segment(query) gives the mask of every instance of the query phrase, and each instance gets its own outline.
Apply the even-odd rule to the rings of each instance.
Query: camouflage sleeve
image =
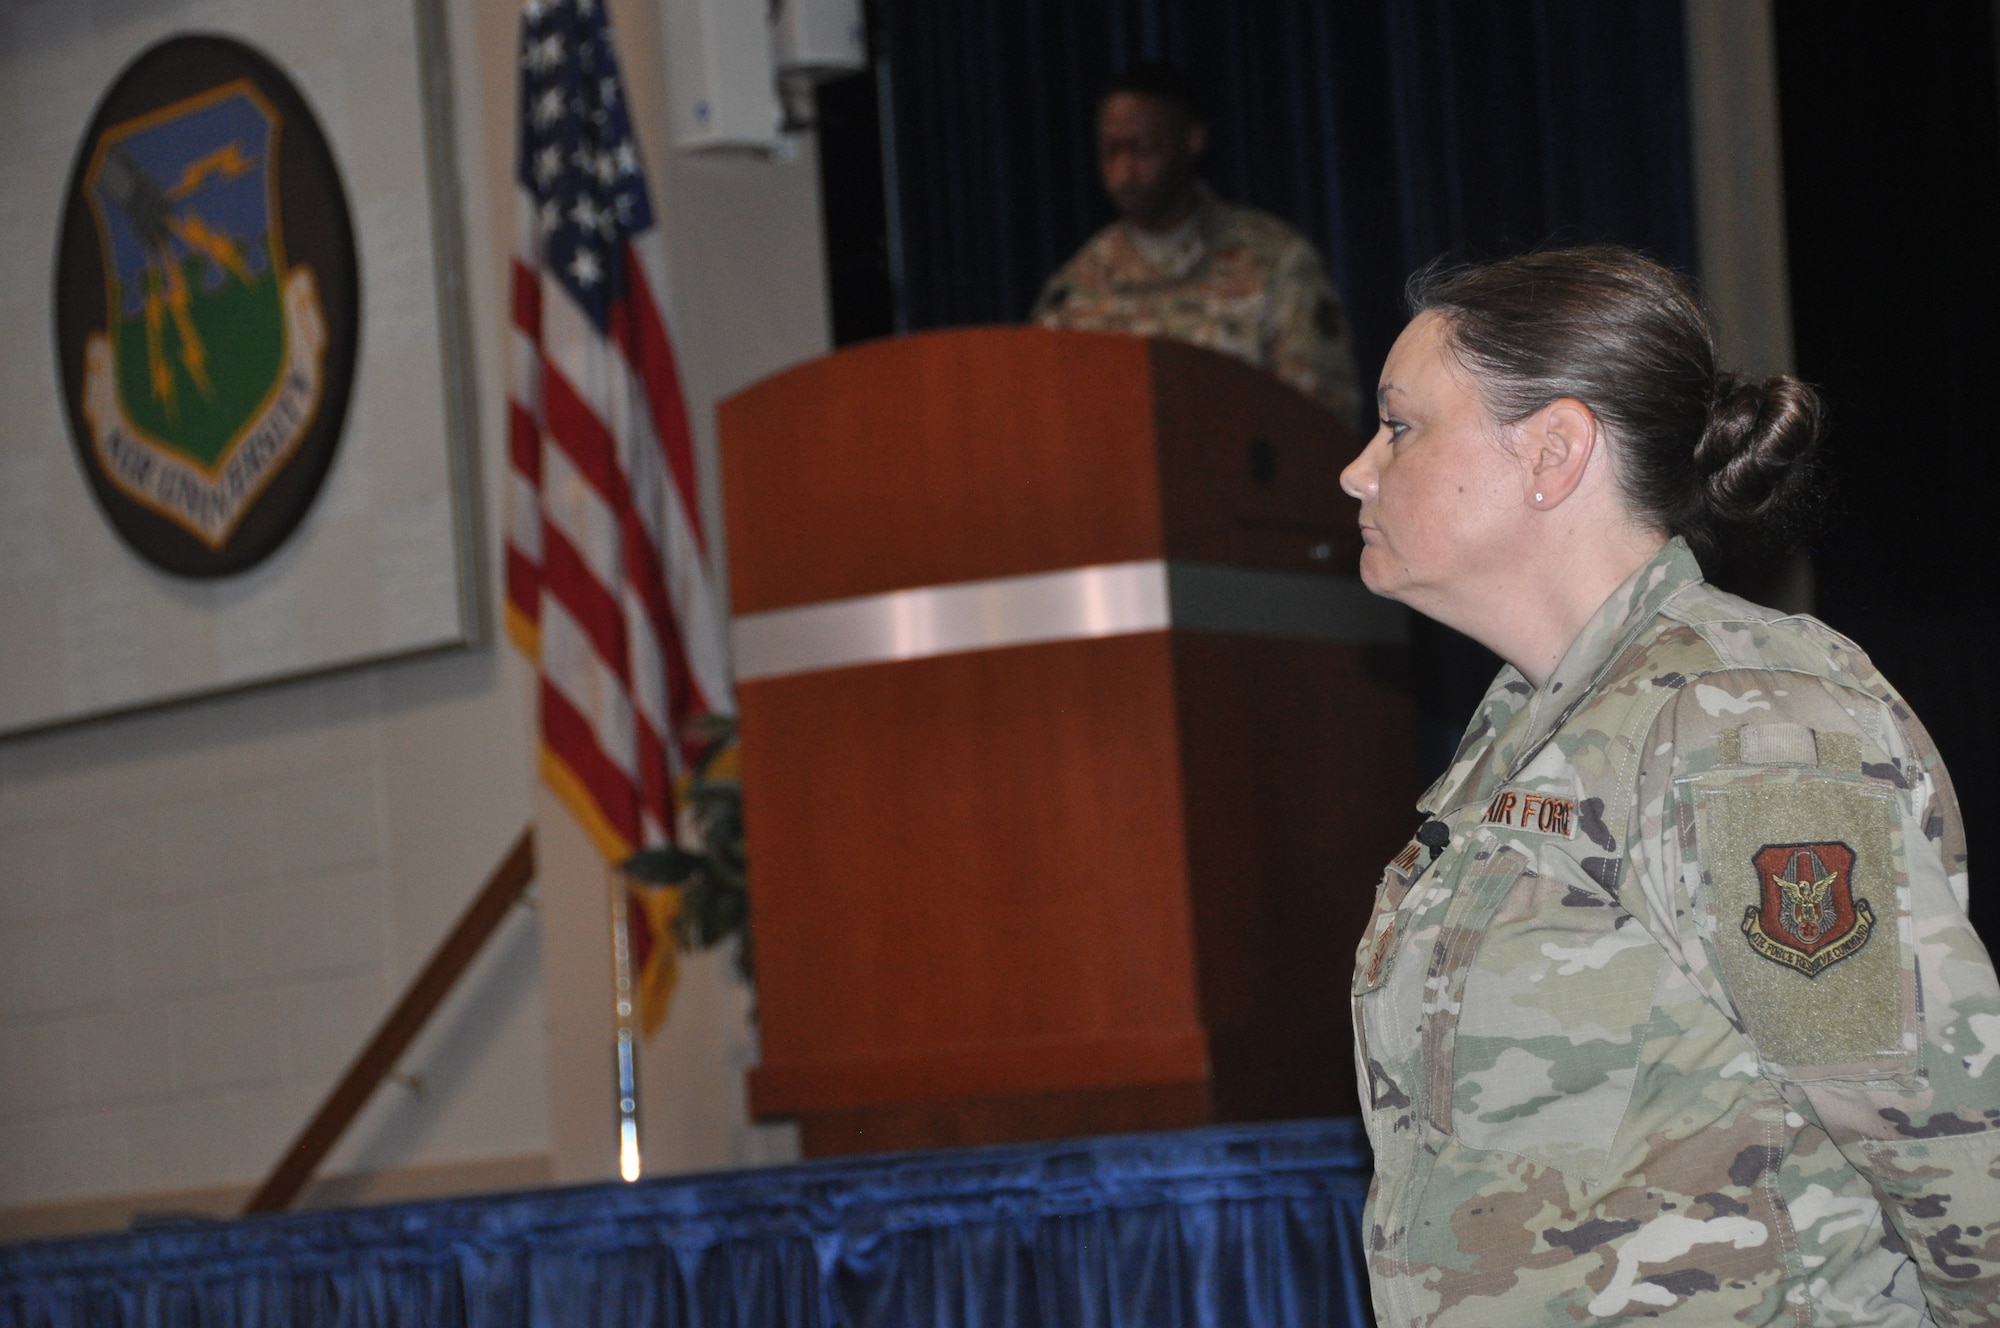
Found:
[[[1655,929],[1677,961],[1754,1045],[1757,1068],[1788,1106],[1784,1175],[1803,1269],[1857,1259],[1889,1278],[1909,1254],[1936,1323],[1962,1325],[2000,1323],[2000,989],[1991,960],[1966,918],[1967,856],[1950,782],[1928,738],[1902,703],[1806,675],[1740,668],[1711,674],[1683,686],[1642,750],[1640,876]],[[1839,1248],[1875,1226],[1877,1210],[1887,1223],[1874,1254]]]
[[[1338,296],[1316,251],[1302,239],[1288,247],[1273,276],[1271,324],[1267,330],[1268,360],[1273,372],[1308,395],[1314,396],[1365,436],[1373,430],[1370,422],[1363,419],[1348,325]]]

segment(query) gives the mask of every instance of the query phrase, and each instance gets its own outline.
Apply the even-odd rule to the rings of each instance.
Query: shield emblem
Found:
[[[359,352],[359,274],[349,213],[337,165],[309,105],[282,69],[241,41],[207,34],[170,37],[137,55],[107,87],[77,152],[67,191],[55,271],[56,351],[73,446],[84,478],[112,528],[139,557],[172,574],[206,578],[240,573],[278,550],[302,522],[336,455]]]
[[[1764,845],[1751,859],[1760,883],[1760,904],[1746,909],[1742,929],[1752,948],[1765,957],[1810,977],[1859,950],[1867,941],[1875,922],[1869,902],[1853,898],[1851,882],[1856,853],[1845,843],[1826,843]]]
[[[287,266],[273,164],[281,124],[279,114],[248,79],[238,79],[106,129],[82,184],[97,220],[107,303],[106,331],[87,354],[86,407],[116,483],[212,547],[219,547],[310,426],[320,399],[325,326],[311,272]]]

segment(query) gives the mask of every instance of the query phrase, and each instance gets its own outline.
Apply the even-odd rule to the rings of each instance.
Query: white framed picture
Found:
[[[473,391],[447,54],[440,0],[176,0],[155,4],[10,0],[0,4],[0,103],[13,130],[0,144],[0,482],[0,735],[485,639]]]

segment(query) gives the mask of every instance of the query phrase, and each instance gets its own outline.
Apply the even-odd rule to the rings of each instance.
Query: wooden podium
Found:
[[[1334,416],[1278,380],[1215,353],[1163,341],[1035,329],[971,329],[873,343],[788,370],[724,402],[720,410],[763,1064],[749,1075],[754,1114],[798,1119],[808,1156],[1353,1112],[1347,981],[1380,868],[1412,831],[1415,772],[1401,612],[1358,586],[1355,511],[1336,478],[1358,445]]]

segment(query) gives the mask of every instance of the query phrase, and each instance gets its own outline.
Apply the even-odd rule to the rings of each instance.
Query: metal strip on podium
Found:
[[[730,627],[736,678],[745,681],[1013,646],[1114,636],[1173,629],[1292,639],[1397,644],[1408,639],[1405,609],[1370,594],[1357,580],[1165,560],[1147,560],[907,589],[738,616]]]

